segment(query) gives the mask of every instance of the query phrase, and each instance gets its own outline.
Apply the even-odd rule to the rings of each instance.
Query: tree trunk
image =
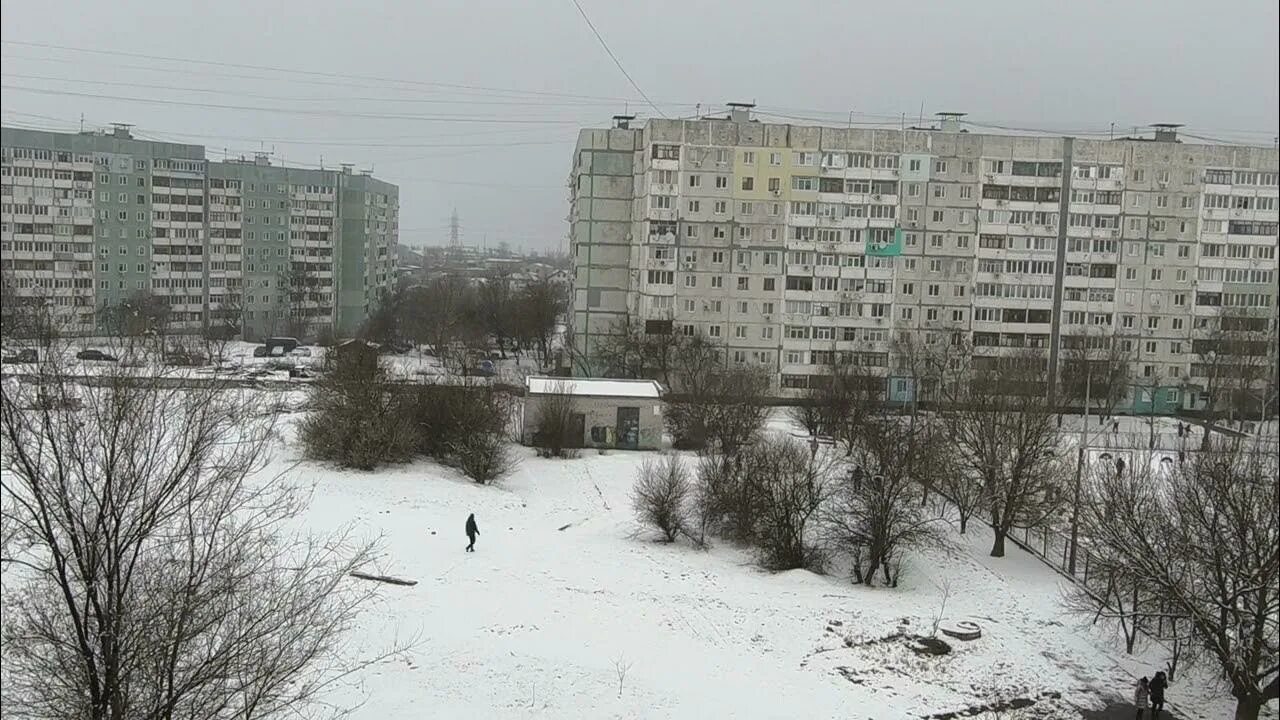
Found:
[[[1238,698],[1234,719],[1237,720],[1257,720],[1262,707],[1262,703],[1260,699],[1254,697]]]
[[[964,513],[960,513],[960,534],[965,534],[967,527],[968,519],[968,515]]]
[[[1006,531],[1002,530],[998,527],[994,527],[994,541],[990,556],[995,557],[1005,557],[1005,547]]]

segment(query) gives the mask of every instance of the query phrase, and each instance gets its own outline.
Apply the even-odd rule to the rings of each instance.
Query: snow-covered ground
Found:
[[[478,485],[427,461],[368,473],[345,472],[304,462],[290,472],[315,488],[304,522],[319,531],[350,523],[383,541],[382,573],[418,580],[414,587],[387,586],[348,644],[352,657],[373,656],[397,639],[420,638],[412,652],[369,668],[334,690],[334,701],[358,707],[355,718],[869,718],[875,720],[927,717],[1001,699],[1030,698],[1040,702],[1013,718],[1078,718],[1078,711],[1129,695],[1135,677],[1159,669],[1165,659],[1159,647],[1128,658],[1114,635],[1064,611],[1061,577],[1016,547],[1004,559],[987,558],[991,534],[980,526],[957,538],[956,550],[912,557],[899,589],[853,587],[846,578],[798,571],[770,575],[755,568],[748,553],[722,542],[706,553],[683,544],[660,544],[634,522],[628,493],[644,453],[586,454],[577,460],[548,460],[524,450],[521,468],[497,488]],[[951,589],[944,617],[978,621],[984,636],[975,642],[953,641],[954,653],[939,659],[917,655],[899,641],[875,642],[900,630],[928,635],[946,585]],[[1205,680],[1181,679],[1169,692],[1177,717],[1217,720],[1231,715],[1230,697]],[[475,512],[481,532],[475,553],[465,553],[464,520]],[[299,448],[290,441],[264,473],[276,473],[298,459]]]

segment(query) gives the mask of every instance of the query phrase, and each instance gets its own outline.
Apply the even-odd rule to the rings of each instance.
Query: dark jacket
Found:
[[[1167,687],[1167,680],[1161,676],[1156,676],[1150,681],[1149,686],[1150,697],[1154,701],[1163,701],[1165,690]]]
[[[465,531],[468,536],[477,535],[479,534],[478,527],[473,515],[467,518]]]

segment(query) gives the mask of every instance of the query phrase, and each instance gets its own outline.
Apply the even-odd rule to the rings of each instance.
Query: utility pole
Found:
[[[460,224],[458,212],[455,207],[451,215],[449,230],[450,247],[456,249],[460,246]]]
[[[1076,570],[1077,562],[1079,531],[1079,522],[1082,476],[1085,453],[1088,440],[1089,414],[1091,398],[1091,383],[1092,369],[1087,346],[1085,352],[1086,391],[1084,405],[1084,420],[1077,455],[1077,463],[1074,482],[1068,565],[1068,573],[1074,577]]]

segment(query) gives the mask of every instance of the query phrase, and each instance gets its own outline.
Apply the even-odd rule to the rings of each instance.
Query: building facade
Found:
[[[916,386],[901,348],[961,344],[980,355],[1027,347],[1044,349],[1055,373],[1071,348],[1111,336],[1131,353],[1136,390],[1128,402],[1190,406],[1185,388],[1206,385],[1203,341],[1223,312],[1254,316],[1270,337],[1269,361],[1274,369],[1277,263],[1277,153],[1276,148],[1182,143],[1173,127],[1159,127],[1154,139],[1101,140],[969,133],[950,115],[935,129],[884,130],[772,124],[755,121],[745,106],[733,106],[724,119],[648,120],[639,128],[618,117],[613,128],[580,131],[571,174],[571,252],[574,263],[573,338],[590,363],[601,363],[595,349],[628,318],[655,332],[703,333],[724,343],[729,363],[762,365],[774,371],[779,391],[803,391],[836,362],[856,362],[886,376],[889,399],[911,400]]]
[[[166,327],[176,332],[199,332],[222,323],[250,339],[272,335],[313,335],[330,330],[340,335],[355,333],[384,289],[393,287],[398,233],[398,187],[344,167],[340,170],[311,170],[272,165],[264,154],[251,160],[207,161],[203,146],[136,139],[123,125],[109,132],[63,133],[4,128],[0,137],[0,250],[4,251],[1,269],[15,297],[49,306],[63,330],[77,334],[103,333],[107,311],[145,293],[168,305]]]

